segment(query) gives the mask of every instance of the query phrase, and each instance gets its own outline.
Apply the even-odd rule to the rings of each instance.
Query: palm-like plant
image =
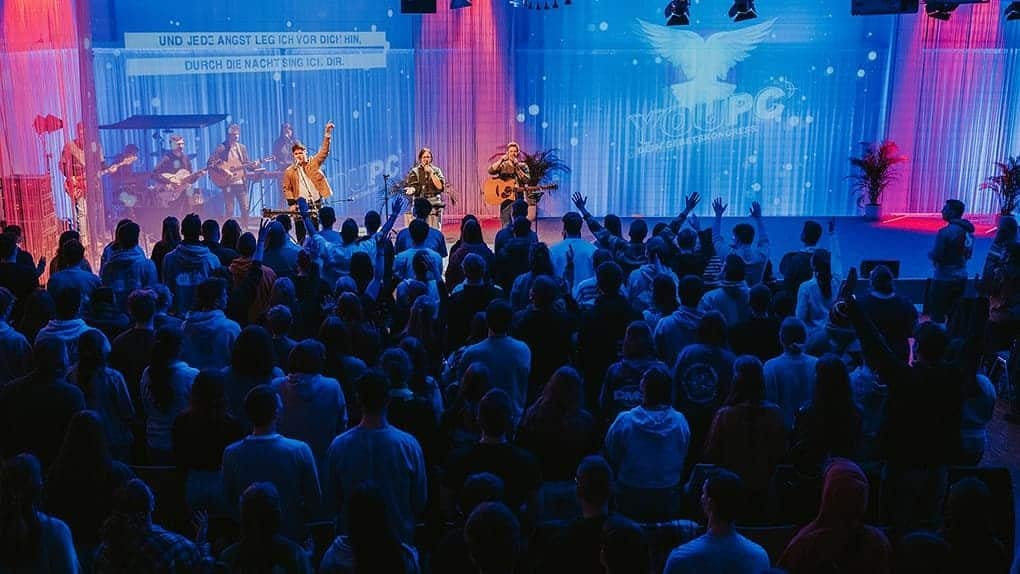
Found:
[[[528,165],[530,177],[529,185],[540,185],[548,182],[548,179],[555,173],[570,173],[570,168],[562,159],[558,157],[558,149],[553,148],[548,150],[538,151],[533,154],[523,153],[523,160]]]
[[[990,190],[999,196],[1001,204],[1000,215],[1010,215],[1015,211],[1020,195],[1020,156],[1007,158],[1006,162],[996,162],[998,173],[989,177],[981,184],[980,189],[985,190]]]
[[[898,145],[891,141],[887,140],[880,143],[862,142],[863,152],[860,157],[851,157],[850,161],[853,166],[858,168],[860,172],[847,177],[851,180],[854,192],[858,194],[858,205],[864,206],[867,199],[867,205],[878,205],[882,195],[887,187],[896,180],[899,174],[893,169],[896,165],[907,161],[907,156],[900,155]]]

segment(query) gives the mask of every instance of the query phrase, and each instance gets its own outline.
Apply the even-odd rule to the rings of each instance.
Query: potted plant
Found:
[[[998,173],[988,177],[979,189],[990,190],[999,196],[1001,207],[999,217],[1012,215],[1016,208],[1020,194],[1020,156],[1008,158],[1003,162],[996,162]]]
[[[865,218],[872,221],[879,220],[881,216],[881,197],[890,184],[898,177],[898,173],[893,169],[896,165],[907,161],[906,157],[899,154],[898,146],[894,142],[887,140],[880,143],[862,142],[863,152],[860,157],[850,157],[851,164],[860,171],[848,177],[852,183],[852,187],[857,196],[857,202],[864,210]]]

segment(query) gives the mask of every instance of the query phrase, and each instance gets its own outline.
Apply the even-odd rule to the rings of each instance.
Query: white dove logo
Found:
[[[706,39],[696,33],[681,29],[657,25],[638,19],[638,24],[646,39],[657,53],[682,69],[688,81],[671,86],[672,93],[682,106],[691,107],[702,103],[707,104],[730,97],[734,93],[736,86],[722,81],[736,64],[746,59],[750,54],[768,35],[776,19],[772,19],[762,23],[737,30],[715,33]]]

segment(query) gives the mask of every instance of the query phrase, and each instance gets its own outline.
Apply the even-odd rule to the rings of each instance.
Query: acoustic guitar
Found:
[[[73,201],[80,199],[85,195],[87,188],[87,176],[83,174],[81,175],[66,175],[64,185],[66,191]],[[98,172],[97,176],[101,177],[112,173],[127,165],[133,164],[139,158],[135,155],[130,155]]]
[[[209,170],[204,168],[192,173],[187,170],[182,168],[175,172],[157,174],[161,181],[161,187],[157,193],[157,197],[162,205],[167,205],[175,201],[196,181]]]
[[[504,201],[516,198],[518,193],[528,193],[542,191],[549,191],[558,189],[558,184],[554,184],[533,186],[519,186],[513,181],[506,181],[499,179],[490,179],[485,182],[482,193],[486,204],[497,206],[501,205]]]
[[[259,160],[242,163],[236,163],[232,164],[227,161],[222,161],[208,168],[209,177],[216,186],[222,189],[228,187],[235,178],[242,173],[255,168],[261,163],[274,160],[273,156],[268,156]]]

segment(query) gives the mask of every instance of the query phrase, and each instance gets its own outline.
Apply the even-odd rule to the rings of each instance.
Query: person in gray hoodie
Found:
[[[654,367],[647,370],[641,379],[642,404],[620,414],[611,426],[606,436],[605,444],[606,456],[617,475],[620,488],[617,500],[619,509],[622,513],[645,520],[668,519],[679,511],[680,496],[673,491],[681,482],[691,434],[686,418],[671,406],[671,378],[668,370]]]
[[[101,271],[102,284],[113,289],[116,303],[120,311],[127,311],[127,297],[135,290],[150,287],[158,282],[155,264],[138,248],[140,229],[137,223],[127,222],[118,229],[119,235],[118,245],[113,249],[109,259]]]
[[[767,400],[778,405],[783,412],[784,420],[787,430],[792,430],[797,410],[812,399],[816,378],[815,369],[817,358],[807,354],[803,350],[807,336],[805,324],[797,317],[787,317],[783,322],[780,329],[780,338],[784,350],[783,354],[764,363],[765,394]]]
[[[76,287],[67,287],[54,295],[55,311],[55,318],[49,321],[38,333],[35,339],[36,345],[47,339],[55,339],[61,342],[65,347],[70,364],[76,363],[78,359],[78,345],[79,337],[85,332],[93,329],[81,317],[82,294]]]
[[[308,444],[315,456],[317,469],[325,470],[326,455],[333,438],[346,430],[348,417],[345,397],[338,381],[321,375],[325,361],[325,346],[313,339],[308,339],[297,344],[291,352],[288,361],[288,376],[274,380],[270,387],[280,395],[283,402],[277,429],[282,435]]]
[[[200,241],[201,227],[201,218],[195,214],[190,214],[184,218],[181,227],[183,241],[175,249],[165,256],[163,263],[163,274],[164,282],[173,295],[174,313],[182,316],[193,307],[197,287],[220,266],[220,260]]]
[[[956,199],[948,199],[942,210],[942,219],[948,223],[936,235],[934,248],[928,253],[934,267],[934,275],[928,302],[928,314],[934,322],[944,322],[947,314],[951,312],[963,294],[966,285],[967,273],[967,263],[973,253],[974,234],[975,228],[971,222],[963,218],[965,211],[965,203]]]
[[[198,287],[196,295],[196,309],[187,315],[183,328],[185,338],[182,351],[182,359],[194,368],[201,370],[209,368],[221,369],[230,364],[231,352],[235,341],[240,334],[240,325],[226,317],[223,311],[227,303],[226,281],[218,277],[204,280]]]

